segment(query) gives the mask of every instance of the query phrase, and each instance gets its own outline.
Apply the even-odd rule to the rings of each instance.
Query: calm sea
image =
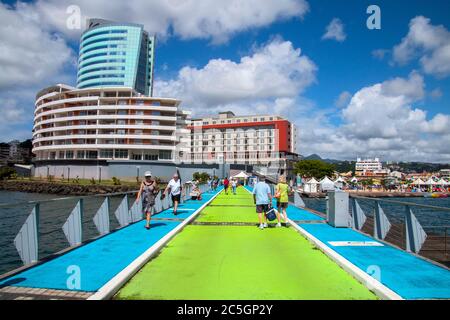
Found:
[[[0,209],[0,275],[23,265],[13,244],[14,238],[34,206],[22,203],[29,201],[44,200],[63,198],[53,195],[0,191],[0,204],[17,204],[13,206]],[[39,226],[39,255],[40,259],[64,249],[69,246],[61,227],[76,204],[76,199],[66,199],[42,203],[40,207]],[[102,198],[89,198],[84,201],[83,232],[83,241],[99,235],[92,221],[94,215],[101,204]],[[412,209],[423,226],[450,226],[450,212]],[[437,199],[431,198],[389,198],[393,200],[404,201],[450,208],[450,198]],[[383,209],[392,222],[403,222],[404,206],[382,204]],[[325,199],[312,199],[304,198],[306,205],[310,208],[325,213],[326,204]],[[361,206],[368,216],[373,213],[373,201],[360,201]],[[112,213],[121,201],[120,197],[111,198],[110,206]],[[112,229],[118,227],[118,223],[111,215],[110,222]],[[432,230],[439,232],[440,228]]]
[[[33,205],[25,203],[29,201],[60,199],[55,201],[41,203],[39,217],[39,258],[41,259],[64,249],[68,247],[69,245],[63,232],[62,227],[77,202],[76,198],[69,199],[53,195],[4,191],[0,191],[0,204],[14,204],[6,208],[0,208],[0,275],[23,265],[14,245],[13,241],[27,217],[33,209]],[[95,214],[102,203],[103,199],[94,197],[85,199],[83,205],[83,241],[99,236],[92,219]],[[115,210],[121,201],[121,197],[112,197],[110,200],[110,209]],[[119,226],[115,218],[110,217],[110,224],[112,229]]]

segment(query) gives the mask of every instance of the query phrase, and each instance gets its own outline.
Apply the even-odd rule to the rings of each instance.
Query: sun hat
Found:
[[[151,171],[146,171],[144,175],[146,177],[151,177],[152,175]]]

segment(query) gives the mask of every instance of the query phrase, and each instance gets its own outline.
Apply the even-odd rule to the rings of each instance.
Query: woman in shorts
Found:
[[[150,225],[151,217],[154,212],[155,199],[159,191],[157,183],[155,179],[152,179],[152,175],[150,171],[146,171],[144,177],[145,177],[141,184],[139,192],[137,196],[136,201],[137,203],[142,197],[142,211],[146,218],[146,223],[145,228],[150,230]]]
[[[279,178],[279,182],[276,186],[275,196],[277,200],[277,206],[278,210],[283,217],[286,227],[288,226],[288,219],[286,210],[288,206],[288,202],[289,188],[288,184],[286,183],[286,179],[283,175]]]

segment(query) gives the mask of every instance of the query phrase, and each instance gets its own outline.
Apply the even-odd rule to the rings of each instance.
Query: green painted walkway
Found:
[[[277,228],[273,227],[262,230],[252,226],[210,225],[189,225],[181,232],[163,249],[159,255],[144,266],[117,294],[116,299],[219,299],[224,300],[247,299],[376,299],[375,295],[354,279],[318,250],[292,228]],[[237,195],[220,194],[201,214],[196,221],[209,222],[258,222],[251,194],[243,188],[239,188]]]

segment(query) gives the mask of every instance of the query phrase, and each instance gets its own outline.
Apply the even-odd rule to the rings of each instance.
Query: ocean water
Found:
[[[23,265],[17,252],[13,242],[21,227],[33,208],[33,204],[27,204],[28,201],[40,201],[54,199],[62,199],[54,201],[41,203],[39,214],[39,259],[41,259],[69,247],[69,244],[63,232],[62,227],[70,213],[77,203],[77,198],[69,199],[53,195],[4,191],[0,191],[0,204],[13,204],[5,208],[0,208],[0,275]],[[103,197],[86,198],[83,203],[83,241],[90,239],[99,235],[97,230],[92,220],[95,214],[102,203]],[[110,197],[110,207],[112,213],[116,209],[123,197]],[[115,218],[110,215],[110,224],[111,230],[119,226]],[[129,198],[130,205],[132,200]]]
[[[24,204],[28,201],[58,199],[63,198],[54,195],[0,191],[0,204],[14,204],[6,208],[0,208],[0,275],[23,265],[13,243],[14,239],[33,207],[31,204]],[[68,247],[69,245],[62,230],[62,226],[77,202],[76,198],[42,203],[40,207],[39,224],[39,258],[41,259]],[[411,208],[413,212],[424,227],[430,226],[435,228],[425,228],[427,232],[431,230],[435,233],[443,232],[442,226],[449,226],[446,234],[450,233],[450,212]],[[95,197],[84,200],[83,233],[83,240],[87,240],[99,236],[92,219],[104,199]],[[450,198],[435,199],[431,198],[390,198],[388,199],[450,208]],[[405,210],[403,206],[388,204],[381,204],[392,223],[402,223]],[[326,213],[326,199],[303,198],[308,208]],[[369,217],[373,214],[374,202],[367,200],[361,200],[360,205]],[[110,212],[114,212],[123,197],[111,197],[110,202]],[[114,216],[110,215],[111,229],[117,228],[118,224]],[[133,199],[129,198],[130,204]]]
[[[448,226],[449,228],[448,232],[450,232],[450,211],[434,210],[410,206],[411,210],[424,228],[433,229],[433,232],[443,231],[443,227]],[[395,197],[391,198],[384,198],[388,200],[415,203],[417,204],[430,205],[439,207],[450,208],[450,198],[426,198],[418,197],[412,198]],[[396,223],[404,223],[405,206],[401,205],[388,203],[384,202],[380,202],[381,207],[391,222]],[[325,198],[303,198],[304,201],[307,207],[326,214],[326,202]],[[358,201],[361,207],[367,216],[373,216],[373,214],[376,202],[371,200],[359,199]]]

